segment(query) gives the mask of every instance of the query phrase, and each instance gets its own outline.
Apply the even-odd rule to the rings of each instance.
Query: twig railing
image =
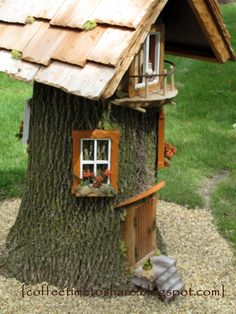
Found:
[[[144,78],[145,90],[145,98],[149,97],[148,96],[149,83],[149,79],[151,79],[155,77],[163,77],[162,87],[163,95],[164,96],[166,96],[167,90],[167,80],[169,77],[170,81],[170,85],[169,83],[170,89],[170,91],[174,91],[175,89],[174,73],[175,71],[175,64],[167,60],[164,60],[165,64],[169,64],[170,65],[168,70],[166,69],[165,68],[164,73],[156,74],[149,74],[147,73],[143,75],[135,75],[129,76],[129,79],[138,78]]]

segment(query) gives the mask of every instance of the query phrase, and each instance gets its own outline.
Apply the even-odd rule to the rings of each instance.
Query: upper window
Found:
[[[118,190],[117,180],[118,172],[118,147],[120,139],[120,133],[116,131],[90,130],[92,131],[73,131],[72,135],[73,139],[73,170],[74,174],[73,187],[73,192],[78,196],[89,196],[93,197],[100,196],[114,196]]]
[[[133,97],[139,95],[143,95],[145,92],[145,87],[147,83],[149,92],[156,91],[161,88],[162,80],[163,76],[157,76],[164,73],[164,26],[159,26],[153,25],[153,26],[144,43],[135,57],[130,67],[129,74],[129,97]]]
[[[159,77],[155,75],[160,74],[160,42],[161,36],[160,32],[151,32],[148,36],[139,54],[139,68],[141,71],[142,75],[140,75],[138,82],[135,87],[137,88],[142,87],[144,87],[145,83],[145,77],[143,77],[147,74],[150,75],[154,75],[149,78],[148,79],[148,83],[150,84],[159,82]]]

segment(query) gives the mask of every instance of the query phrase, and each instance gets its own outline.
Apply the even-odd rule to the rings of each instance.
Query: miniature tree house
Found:
[[[16,222],[9,234],[6,246],[6,257],[8,268],[18,279],[33,282],[47,281],[62,286],[89,287],[113,286],[126,280],[125,263],[132,269],[156,251],[156,192],[166,184],[158,181],[158,170],[164,167],[164,135],[165,117],[164,106],[170,103],[177,94],[174,77],[175,65],[165,59],[165,53],[225,63],[229,59],[234,60],[234,54],[230,46],[229,35],[223,22],[216,0],[164,0],[116,1],[60,0],[34,1],[6,0],[0,8],[0,70],[17,79],[35,83],[27,125],[29,160],[26,189]]]

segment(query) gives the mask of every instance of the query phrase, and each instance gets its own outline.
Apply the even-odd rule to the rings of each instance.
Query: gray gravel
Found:
[[[166,305],[160,302],[156,296],[130,296],[105,299],[97,297],[90,298],[88,297],[43,296],[22,298],[21,290],[22,290],[21,284],[15,279],[7,279],[0,275],[0,313],[27,313],[31,314],[38,313],[86,313],[90,314],[101,313],[137,313],[141,314],[152,313],[199,313],[226,314],[236,313],[236,264],[232,249],[225,239],[222,238],[217,231],[210,211],[200,209],[194,210],[190,210],[182,206],[164,202],[159,202],[157,218],[158,224],[167,243],[167,248],[170,256],[174,257],[177,261],[178,272],[181,274],[186,284],[186,289],[192,288],[194,291],[201,290],[223,289],[221,287],[222,283],[225,288],[225,296],[192,296],[178,297],[171,305]],[[3,244],[7,233],[14,221],[19,206],[20,200],[11,200],[11,201],[0,203],[0,248]],[[41,285],[37,285],[32,289],[41,289]]]

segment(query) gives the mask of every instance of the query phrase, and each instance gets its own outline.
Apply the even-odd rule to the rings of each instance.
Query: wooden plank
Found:
[[[136,208],[136,215],[135,219],[136,221],[136,225],[135,229],[136,229],[135,241],[136,253],[137,253],[136,262],[138,262],[146,256],[155,250],[156,250],[156,199],[152,198],[141,204]]]
[[[90,51],[94,47],[101,37],[104,32],[105,32],[106,28],[102,27],[97,27],[89,32],[68,30],[63,40],[52,56],[52,58],[60,61],[78,65],[83,67],[85,66],[87,57]]]
[[[53,61],[50,66],[45,68],[41,68],[35,79],[37,81],[49,85],[60,88],[70,93],[80,96],[86,97],[92,99],[98,99],[113,76],[114,74],[114,69],[106,66],[98,65],[90,63],[87,63],[85,67],[81,68],[76,66],[70,65],[55,61]]]
[[[84,23],[89,20],[91,20],[90,16],[95,9],[98,4],[99,4],[100,0],[66,0],[53,18],[50,23],[51,25],[55,25],[67,27],[78,28],[83,28]]]
[[[66,79],[65,84],[66,89],[70,92],[76,95],[82,96],[88,98],[94,98],[98,99],[105,88],[114,74],[114,69],[106,66],[91,63],[87,63],[85,67],[82,69],[75,67],[70,71],[69,75]]]
[[[227,49],[223,40],[223,38],[219,32],[217,26],[214,21],[210,12],[205,2],[201,0],[187,0],[193,11],[211,47],[215,54],[218,61],[218,62],[223,63],[227,61],[230,57],[229,51]],[[212,14],[214,14],[213,11]]]
[[[114,198],[115,197],[114,193],[113,195],[109,195],[105,194],[98,195],[98,193],[90,193],[89,195],[83,196],[82,196],[78,193],[75,194],[76,197],[85,198],[89,197],[94,198],[98,198],[96,197],[102,198],[106,197],[110,198]]]
[[[12,58],[10,53],[6,51],[0,50],[0,71],[4,72],[13,77],[27,82],[32,82],[36,74],[39,69],[39,65],[32,64],[16,59]]]
[[[15,49],[22,52],[23,50],[31,40],[36,33],[42,25],[42,22],[36,22],[32,24],[27,24],[26,26],[18,25],[12,24],[14,25],[4,23],[0,23],[0,48],[11,50]]]
[[[165,133],[165,114],[164,109],[162,109],[159,114],[158,122],[157,126],[158,130],[158,165],[158,169],[163,168],[165,167],[164,152]]]
[[[116,105],[133,105],[137,104],[146,107],[146,103],[148,107],[152,103],[160,102],[167,99],[171,99],[177,96],[178,92],[178,90],[176,89],[172,91],[170,91],[170,86],[167,86],[166,95],[162,95],[163,91],[153,92],[154,93],[149,93],[147,98],[143,95],[127,98],[115,99],[115,100],[111,102]]]
[[[136,262],[135,253],[135,230],[134,221],[136,213],[136,206],[131,206],[133,207],[130,207],[125,218],[125,220],[122,224],[122,239],[124,242],[127,249],[127,260],[129,268],[131,269],[135,266]]]
[[[4,2],[2,6],[0,8],[0,21],[10,22],[13,23],[22,23],[24,24],[27,17],[32,15],[31,13],[37,1],[29,0],[22,2],[22,0],[9,0]]]
[[[155,221],[155,229],[151,236],[150,248],[155,251],[157,250],[157,224],[156,220],[157,214],[157,197],[153,197],[152,200],[152,211],[153,225]]]
[[[105,31],[98,42],[95,45],[88,55],[88,60],[93,61],[104,64],[115,66],[119,63],[122,56],[132,40],[135,33],[131,31],[108,27]]]
[[[28,16],[32,16],[47,19],[51,19],[53,17],[64,1],[65,0],[56,0],[58,1],[50,0],[39,0],[41,1],[29,0],[25,1],[19,0],[9,0],[4,2],[0,9],[0,21],[15,23],[19,23],[24,24]]]
[[[67,26],[77,28],[82,28],[84,23],[89,20],[94,20],[98,22],[98,23],[136,28],[140,23],[143,18],[146,14],[149,8],[157,0],[140,0],[138,1],[132,0],[79,0],[81,1],[74,0],[66,0],[52,20],[50,25]]]
[[[63,42],[66,35],[67,31],[56,28],[52,28],[47,22],[43,22],[39,30],[27,46],[23,51],[22,59],[28,61],[40,64],[47,65],[51,62],[51,59],[54,53]]]
[[[138,84],[138,78],[136,77],[131,78],[131,76],[136,76],[134,75],[140,74],[141,67],[140,65],[141,61],[140,61],[143,56],[143,49],[141,48],[138,54],[135,56],[133,61],[130,66],[129,71],[129,75],[130,77],[128,81],[128,93],[129,97],[133,97],[137,95],[137,92],[135,88],[136,84]]]
[[[55,61],[50,64],[50,66],[46,67],[41,67],[37,74],[35,78],[35,81],[48,85],[63,89],[64,82],[70,71],[73,67],[73,66],[58,62]]]
[[[165,182],[163,181],[161,181],[161,182],[154,186],[148,190],[141,193],[127,200],[120,202],[115,208],[125,207],[141,200],[151,195],[156,193],[158,191],[165,186]]]
[[[132,0],[101,0],[99,4],[95,9],[90,18],[91,20],[95,20],[100,23],[105,23],[111,25],[123,26],[133,28],[137,28],[143,18],[146,14],[151,5],[157,1],[153,0],[138,0],[140,1]]]
[[[217,1],[213,0],[209,0],[207,3],[207,4],[209,7],[212,14],[214,20],[218,27],[218,29],[222,36],[226,47],[231,57],[230,59],[234,61],[236,61],[236,56],[234,51],[230,43],[230,35],[226,27],[222,18],[222,14],[220,10],[220,7]]]
[[[52,19],[63,4],[66,1],[64,0],[44,0],[36,1],[34,0],[35,6],[35,8],[32,15],[35,17],[50,20]]]

